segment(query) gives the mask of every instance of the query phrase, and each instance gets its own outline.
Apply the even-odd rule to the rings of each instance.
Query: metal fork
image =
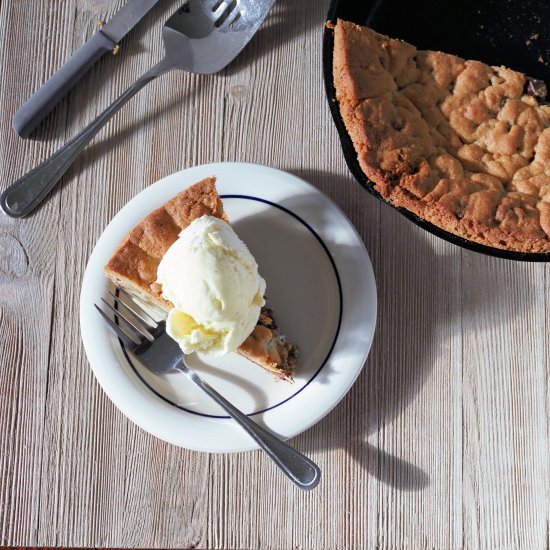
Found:
[[[19,217],[27,215],[37,207],[65,173],[80,153],[112,116],[144,86],[166,72],[177,69],[199,74],[211,74],[219,71],[231,62],[250,40],[269,12],[276,0],[188,0],[181,9],[177,10],[166,22],[163,29],[165,55],[163,59],[143,75],[102,113],[84,129],[53,155],[7,188],[0,197],[0,207],[8,216]]]
[[[254,422],[198,376],[185,362],[185,356],[175,341],[166,334],[164,321],[155,319],[140,306],[135,298],[119,287],[115,293],[108,291],[115,305],[102,298],[103,305],[114,316],[114,320],[95,303],[96,308],[108,324],[133,354],[139,357],[141,363],[153,373],[158,374],[179,371],[184,374],[223,408],[254,440],[269,456],[290,480],[301,489],[310,490],[317,486],[320,480],[320,468],[309,459]],[[120,295],[124,295],[126,299],[122,300]]]

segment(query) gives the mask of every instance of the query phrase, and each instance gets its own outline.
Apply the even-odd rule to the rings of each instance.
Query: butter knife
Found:
[[[160,0],[128,0],[126,4],[94,35],[72,55],[70,59],[41,86],[18,110],[12,117],[12,127],[20,137],[28,137],[31,132],[36,129],[41,122],[92,66],[106,53],[114,50],[117,45],[122,39],[150,10]]]

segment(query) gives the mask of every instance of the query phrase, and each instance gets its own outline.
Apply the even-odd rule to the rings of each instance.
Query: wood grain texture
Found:
[[[219,75],[203,77],[177,72],[164,75],[130,101],[81,155],[45,204],[27,220],[0,219],[0,544],[22,546],[310,549],[548,549],[549,430],[550,266],[503,261],[464,251],[428,235],[365,193],[349,176],[324,95],[321,68],[321,38],[328,2],[279,0],[268,20],[239,58]],[[318,462],[324,473],[322,484],[313,493],[301,493],[286,482],[260,452],[226,455],[208,455],[179,449],[155,439],[127,420],[109,401],[92,376],[80,340],[78,317],[80,285],[88,257],[106,224],[130,198],[159,178],[186,167],[214,161],[247,161],[278,167],[305,178],[329,196],[349,216],[365,242],[375,268],[380,311],[374,345],[361,376],[340,404],[319,423],[291,442]],[[0,3],[0,188],[48,156],[103,109],[162,55],[161,24],[180,2],[162,1],[124,41],[120,54],[103,58],[46,121],[33,140],[20,140],[10,128],[11,114],[97,27],[97,22],[116,12],[124,0],[33,0]]]

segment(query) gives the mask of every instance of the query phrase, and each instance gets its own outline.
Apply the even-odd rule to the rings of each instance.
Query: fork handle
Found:
[[[27,215],[37,207],[61,178],[79,154],[115,113],[130,99],[147,84],[165,72],[169,69],[163,60],[144,74],[92,122],[64,146],[50,157],[7,188],[0,197],[0,206],[5,213],[12,217],[21,217]]]
[[[182,372],[222,407],[254,440],[270,457],[288,478],[301,489],[310,490],[316,487],[320,480],[320,469],[316,464],[299,452],[282,441],[273,434],[257,424],[235,407],[186,365],[182,363],[176,368]]]

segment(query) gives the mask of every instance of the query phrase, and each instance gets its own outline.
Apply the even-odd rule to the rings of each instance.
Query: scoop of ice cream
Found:
[[[178,238],[163,256],[157,271],[157,280],[162,286],[162,296],[174,305],[167,318],[167,333],[175,339],[186,355],[195,351],[218,355],[222,355],[237,349],[252,332],[258,320],[261,308],[264,304],[265,280],[259,275],[257,263],[245,245],[225,221],[210,216],[202,216],[194,221],[180,233]]]

